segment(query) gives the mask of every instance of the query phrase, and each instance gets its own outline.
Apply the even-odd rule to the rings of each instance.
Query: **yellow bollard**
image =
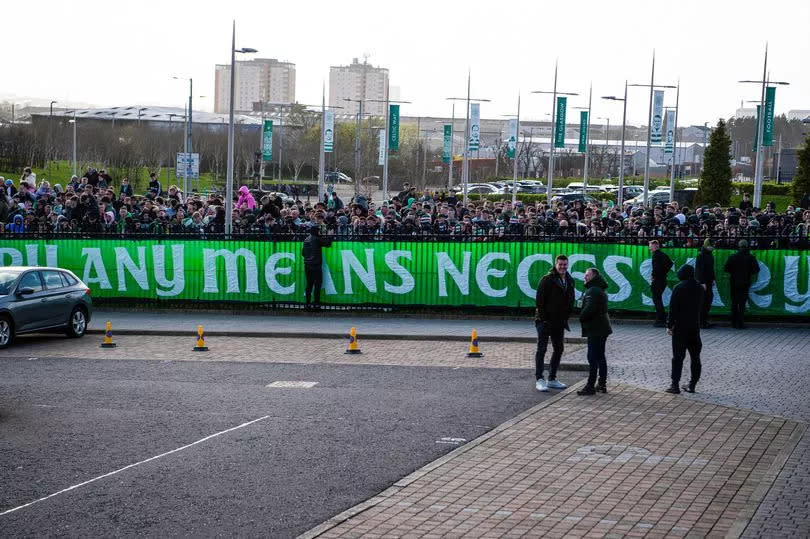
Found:
[[[111,322],[107,320],[106,325],[106,329],[104,338],[102,344],[99,346],[102,348],[115,348],[117,343],[113,342],[111,326]]]
[[[362,353],[357,342],[357,335],[356,328],[352,327],[350,331],[349,340],[349,344],[345,354],[360,354]]]
[[[205,345],[204,334],[202,325],[198,325],[197,331],[198,337],[196,344],[192,351],[209,351],[208,347]]]
[[[471,340],[468,353],[467,352],[467,357],[472,357],[479,358],[484,356],[480,351],[479,347],[479,343],[477,333],[475,329],[472,330]]]

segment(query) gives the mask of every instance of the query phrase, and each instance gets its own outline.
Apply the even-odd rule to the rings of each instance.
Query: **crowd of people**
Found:
[[[345,202],[330,186],[324,199],[306,203],[303,199],[253,191],[242,185],[232,203],[232,234],[249,234],[266,238],[304,236],[311,226],[318,226],[322,235],[343,239],[417,238],[421,239],[522,240],[561,239],[577,241],[643,243],[657,237],[666,246],[699,246],[710,236],[718,247],[734,247],[742,237],[758,248],[810,245],[810,199],[801,207],[790,206],[778,213],[771,202],[764,208],[754,208],[747,194],[737,208],[706,204],[694,208],[682,207],[676,202],[647,207],[626,204],[621,208],[610,202],[587,203],[583,200],[518,203],[512,204],[507,195],[503,201],[471,200],[465,205],[460,194],[429,191],[420,193],[406,183],[403,190],[379,205],[360,194]],[[130,182],[124,177],[116,186],[107,172],[90,168],[80,177],[74,176],[66,186],[39,181],[28,167],[18,182],[0,177],[0,233],[47,235],[53,234],[182,235],[204,236],[225,233],[225,202],[223,194],[185,194],[175,185],[165,188],[153,172],[145,194],[136,195]]]

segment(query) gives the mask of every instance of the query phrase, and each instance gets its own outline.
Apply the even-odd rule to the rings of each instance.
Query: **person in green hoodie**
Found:
[[[597,391],[607,393],[606,384],[607,371],[606,356],[606,341],[612,330],[608,314],[608,299],[605,290],[609,287],[597,268],[590,268],[585,273],[584,277],[586,290],[584,294],[581,312],[579,316],[582,329],[582,336],[587,338],[587,358],[590,370],[586,385],[576,393],[580,395],[594,395]]]

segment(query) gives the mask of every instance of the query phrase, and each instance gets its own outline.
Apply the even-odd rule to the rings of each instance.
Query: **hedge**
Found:
[[[790,185],[770,183],[762,183],[762,195],[785,196],[790,196]],[[732,182],[733,187],[741,194],[748,193],[749,195],[753,195],[754,189],[754,184],[745,182]]]

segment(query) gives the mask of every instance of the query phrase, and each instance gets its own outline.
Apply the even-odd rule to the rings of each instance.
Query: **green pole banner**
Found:
[[[443,150],[443,163],[450,163],[452,158],[451,152],[452,142],[452,125],[446,124],[444,127]]]
[[[754,133],[753,150],[755,153],[757,150],[758,136],[759,132],[761,117],[761,105],[756,105],[756,128]]]
[[[398,152],[400,137],[399,129],[400,123],[400,105],[396,104],[389,104],[389,122],[388,129],[389,137],[388,142],[390,151]]]
[[[775,97],[776,87],[766,87],[766,93],[765,108],[763,132],[763,146],[773,146],[774,117]]]
[[[507,158],[512,159],[516,157],[517,140],[518,120],[516,119],[509,119],[507,129],[508,134],[507,145]]]
[[[588,111],[580,111],[580,118],[579,141],[578,151],[581,153],[585,153],[587,150],[588,124]]]
[[[566,117],[567,101],[567,97],[563,96],[557,96],[557,108],[556,117],[555,134],[554,147],[559,148],[564,148],[565,144]]]
[[[264,120],[263,137],[263,160],[266,162],[272,161],[272,148],[273,126],[273,120]]]
[[[557,254],[567,253],[578,299],[584,290],[584,272],[590,267],[597,267],[608,282],[607,295],[610,309],[637,312],[654,311],[650,290],[651,260],[647,245],[545,242],[426,242],[385,240],[376,242],[335,241],[331,248],[324,249],[323,301],[336,304],[533,307],[538,280],[549,271]],[[0,266],[40,265],[55,266],[71,270],[88,285],[94,298],[132,298],[139,299],[267,303],[304,301],[305,276],[300,241],[143,240],[131,238],[111,239],[4,239],[0,248]],[[810,252],[788,249],[753,251],[761,270],[754,278],[748,295],[749,309],[753,314],[810,317]],[[666,304],[677,281],[674,270],[685,264],[694,264],[697,248],[667,248],[675,264],[663,296]],[[731,302],[728,275],[720,270],[714,288],[713,313],[728,313]],[[722,268],[733,250],[718,248],[714,250],[715,268]]]

